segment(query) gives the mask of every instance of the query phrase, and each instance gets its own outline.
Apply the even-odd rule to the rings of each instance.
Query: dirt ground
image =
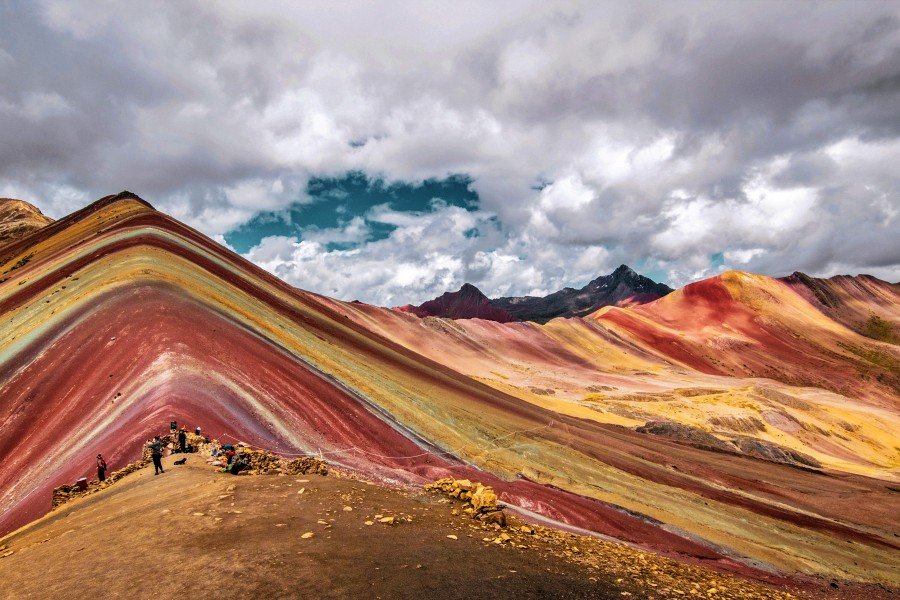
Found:
[[[516,518],[504,532],[478,523],[460,512],[463,506],[434,494],[395,490],[340,476],[233,476],[216,472],[198,456],[190,456],[185,466],[172,466],[172,458],[165,459],[166,473],[156,476],[147,467],[102,491],[71,502],[0,541],[0,573],[0,598],[62,598],[81,597],[126,598],[517,598],[660,598],[664,597],[787,598],[787,593],[697,567],[684,565],[619,545],[541,528],[530,530]],[[395,525],[380,522],[385,517],[394,517]],[[495,541],[506,531],[511,539]]]

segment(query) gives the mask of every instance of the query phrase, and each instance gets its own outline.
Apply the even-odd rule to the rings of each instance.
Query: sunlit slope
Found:
[[[822,313],[785,283],[768,277],[733,271],[685,287],[655,302],[627,310],[612,308],[601,309],[592,318],[684,365],[706,372],[745,377],[767,377],[795,385],[819,387],[880,406],[897,410],[900,390],[900,348],[862,336]]]
[[[883,281],[867,275],[851,276],[836,276],[828,279],[814,278],[801,273],[795,273],[781,280],[826,315],[851,329],[868,337],[897,344],[900,343],[900,285]]]
[[[556,319],[543,326],[531,323],[501,324],[478,319],[452,320],[416,317],[359,303],[346,303],[324,299],[334,309],[360,325],[509,394],[558,413],[591,420],[635,427],[654,420],[671,420],[700,428],[724,439],[753,438],[801,452],[828,467],[878,477],[893,478],[900,464],[900,452],[896,444],[897,411],[819,388],[792,386],[773,380],[712,374],[686,366],[628,331],[600,320]],[[803,361],[805,357],[790,357],[788,361]],[[642,315],[630,318],[646,320]]]
[[[92,458],[99,450],[116,462],[133,459],[144,439],[173,417],[219,437],[232,436],[286,453],[321,452],[330,460],[383,479],[418,483],[449,472],[494,484],[507,501],[561,521],[673,553],[723,560],[723,554],[753,558],[778,568],[864,579],[896,581],[895,496],[882,482],[851,475],[827,476],[734,455],[711,453],[584,417],[597,411],[569,401],[582,384],[602,386],[609,376],[622,384],[632,375],[644,386],[659,389],[654,373],[670,371],[681,381],[692,376],[684,366],[621,335],[582,323],[577,330],[538,330],[514,324],[511,340],[501,329],[485,330],[483,346],[497,359],[478,359],[481,349],[459,336],[456,348],[471,347],[465,361],[495,360],[507,370],[508,391],[484,373],[470,378],[463,363],[438,354],[442,336],[430,351],[391,338],[322,298],[295,290],[129,194],[107,199],[39,231],[0,252],[0,454],[0,528],[7,529],[47,510],[51,487],[91,471]],[[575,381],[556,399],[536,386],[527,400],[518,396],[517,369],[531,369],[538,379]],[[858,511],[855,498],[862,493],[872,505]],[[596,373],[603,364],[615,365],[610,375]]]

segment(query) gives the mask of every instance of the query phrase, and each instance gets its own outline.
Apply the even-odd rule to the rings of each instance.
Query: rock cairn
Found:
[[[271,474],[308,475],[312,474],[324,476],[328,475],[328,467],[326,462],[315,457],[302,457],[294,459],[286,459],[266,450],[252,448],[245,444],[240,444],[240,455],[249,463],[249,468],[246,472],[251,475],[258,474]]]
[[[107,475],[106,480],[101,483],[99,480],[89,481],[86,489],[81,489],[75,484],[65,484],[58,487],[53,490],[51,503],[51,509],[54,509],[72,499],[97,492],[105,488],[126,476],[142,468],[150,463],[149,453],[140,460],[129,464],[122,468]]]
[[[288,461],[284,467],[285,472],[292,475],[317,475],[328,476],[328,467],[325,461],[312,457],[302,457]]]

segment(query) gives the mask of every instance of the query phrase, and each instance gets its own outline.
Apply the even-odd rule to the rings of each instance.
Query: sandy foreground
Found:
[[[66,504],[45,517],[0,540],[0,598],[126,597],[131,598],[221,597],[244,598],[324,597],[343,598],[661,598],[672,597],[759,598],[879,596],[878,589],[833,589],[828,582],[776,588],[693,565],[685,565],[622,545],[529,525],[514,516],[505,530],[478,523],[462,513],[462,505],[433,493],[392,489],[341,476],[232,476],[214,471],[195,455],[183,466],[172,466],[172,458],[165,459],[167,473],[155,477],[148,467],[97,493]]]

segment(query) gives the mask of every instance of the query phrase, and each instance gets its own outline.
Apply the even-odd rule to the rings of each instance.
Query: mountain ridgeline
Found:
[[[565,317],[585,316],[605,306],[627,306],[647,303],[671,293],[672,289],[637,273],[626,265],[621,265],[611,274],[598,277],[579,289],[568,287],[543,297],[536,296],[506,297],[490,299],[474,286],[467,283],[457,292],[448,292],[437,298],[417,306],[404,306],[399,309],[422,317],[431,316],[457,319],[478,318],[500,322],[529,321],[544,323],[554,318]]]
[[[502,305],[469,287],[437,300],[435,307],[540,318],[593,311],[585,318],[555,319],[544,326],[473,319],[419,319],[395,310],[339,300],[295,288],[134,195],[123,191],[45,225],[29,211],[34,230],[0,249],[0,537],[0,581],[38,556],[15,530],[51,511],[54,488],[94,475],[99,451],[115,471],[141,458],[145,440],[167,429],[170,421],[200,426],[211,439],[241,441],[285,458],[324,456],[333,466],[372,483],[412,490],[445,478],[489,485],[511,513],[593,533],[672,558],[768,577],[810,576],[845,590],[845,580],[899,587],[896,495],[900,420],[900,347],[894,343],[900,318],[900,288],[868,276],[780,279],[731,270],[696,282],[649,303],[593,310],[603,302],[628,304],[661,289],[625,267],[580,289]],[[360,532],[368,512],[387,512],[380,497],[366,510],[359,499],[328,532],[297,536],[317,519],[308,509],[276,530],[268,502],[259,522],[251,512],[216,507],[214,484],[178,506],[146,471],[82,501],[92,512],[119,516],[120,500],[137,488],[142,513],[153,513],[152,530],[170,531],[176,513],[219,540],[256,530],[263,545],[274,530],[291,536],[307,552],[327,552],[343,539],[338,532]],[[479,535],[443,537],[447,522],[418,518],[390,531],[420,531],[446,548],[478,543]],[[187,490],[200,481],[220,481],[219,474],[186,471],[208,468],[200,456],[166,474]],[[43,530],[38,542],[61,557],[79,552],[78,533],[46,539]],[[245,484],[299,503],[298,494],[241,476]],[[105,529],[97,539],[119,553],[133,548],[110,540]],[[74,532],[67,509],[49,519]],[[247,537],[246,552],[268,551]],[[228,501],[248,502],[249,487]],[[313,495],[318,503],[326,485],[316,482]],[[519,312],[533,303],[543,309],[539,314]],[[100,509],[102,496],[116,501]]]

